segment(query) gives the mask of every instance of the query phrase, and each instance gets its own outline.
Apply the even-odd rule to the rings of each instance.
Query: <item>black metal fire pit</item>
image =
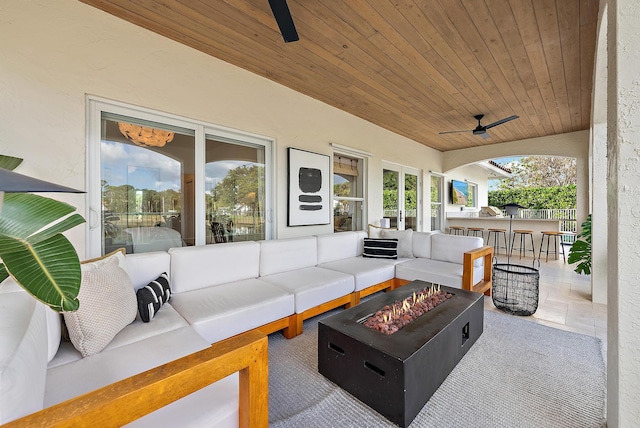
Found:
[[[445,301],[393,334],[386,335],[363,325],[364,320],[384,306],[407,297],[432,284],[422,281],[416,281],[320,321],[318,336],[318,368],[319,372],[394,423],[404,427],[410,424],[451,371],[483,332],[483,294],[441,286],[442,290],[454,294],[452,298]]]

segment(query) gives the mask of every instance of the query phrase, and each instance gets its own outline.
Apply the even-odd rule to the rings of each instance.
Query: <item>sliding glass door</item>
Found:
[[[265,147],[236,142],[228,142],[214,136],[206,135],[206,144],[205,182],[207,243],[215,243],[265,239],[265,226],[266,222],[265,209]]]
[[[89,222],[88,257],[94,257],[122,247],[129,253],[165,250],[172,247],[198,245],[244,240],[270,239],[272,235],[268,213],[271,208],[272,141],[251,135],[141,109],[90,99],[89,172]]]

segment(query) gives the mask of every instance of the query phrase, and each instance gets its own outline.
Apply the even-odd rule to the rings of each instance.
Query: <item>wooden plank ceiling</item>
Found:
[[[80,0],[118,17],[262,76],[430,147],[445,151],[588,129],[590,124],[592,84],[598,9],[598,0],[289,0],[288,4],[300,38],[298,42],[284,43],[267,0]],[[484,139],[469,132],[441,135],[440,131],[473,129],[477,124],[473,115],[484,113],[483,126],[513,114],[521,118],[488,130],[491,138]]]

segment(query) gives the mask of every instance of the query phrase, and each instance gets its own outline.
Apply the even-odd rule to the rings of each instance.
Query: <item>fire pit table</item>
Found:
[[[448,375],[483,332],[484,308],[483,294],[442,286],[442,290],[454,295],[391,335],[386,335],[363,325],[368,318],[384,306],[406,298],[433,284],[417,280],[320,321],[318,335],[318,369],[321,374],[378,412],[393,423],[405,427],[410,424]]]

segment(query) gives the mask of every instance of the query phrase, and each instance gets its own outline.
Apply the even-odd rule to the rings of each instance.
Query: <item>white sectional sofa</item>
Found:
[[[143,323],[139,318],[126,327],[99,353],[83,358],[70,342],[61,340],[61,316],[35,300],[9,279],[0,288],[0,424],[43,409],[56,409],[51,407],[103,387],[114,388],[114,383],[173,361],[185,363],[185,359],[202,352],[209,352],[211,345],[174,308],[171,303],[165,303],[150,323]],[[176,414],[180,415],[180,426],[208,426],[208,421],[215,420],[222,426],[238,426],[239,417],[238,406],[238,374],[232,374],[189,396],[189,400],[181,400],[135,421],[134,426],[164,426]],[[127,255],[124,266],[136,289],[146,285],[160,274],[170,270],[170,256],[165,251]],[[19,426],[47,426],[61,413],[72,415],[78,410],[93,403],[76,399],[68,403],[61,411],[43,414],[34,420],[18,420]],[[131,398],[119,408],[102,414],[103,420],[96,414],[89,424],[95,426],[121,425],[114,416],[127,404],[134,407],[144,404]],[[137,384],[131,391],[139,399],[141,390]],[[200,406],[205,402],[216,402],[215,406]],[[107,397],[103,391],[101,397]]]
[[[0,288],[0,424],[28,415],[17,421],[18,426],[49,425],[55,419],[96,426],[121,425],[159,408],[134,422],[134,426],[166,426],[174,421],[182,426],[203,426],[215,421],[217,426],[264,425],[268,419],[266,334],[281,330],[288,339],[302,333],[302,321],[330,309],[358,304],[361,297],[417,279],[483,292],[490,291],[492,247],[482,247],[482,239],[418,232],[412,234],[413,257],[391,260],[362,258],[364,232],[345,232],[335,234],[256,242],[237,242],[194,247],[173,248],[167,251],[126,255],[119,261],[136,289],[143,287],[164,272],[170,274],[172,297],[148,324],[138,318],[119,332],[101,352],[83,358],[70,342],[61,341],[61,318],[8,280]]]
[[[412,242],[414,258],[397,265],[395,274],[396,278],[410,281],[417,279],[457,288],[466,288],[461,286],[464,272],[463,259],[465,253],[475,254],[474,251],[487,251],[482,249],[483,239],[479,237],[471,237],[433,233],[419,233],[413,233]],[[473,280],[471,284],[482,284],[484,277],[484,263],[482,258],[476,258],[471,272]]]
[[[295,299],[293,294],[259,277],[262,256],[261,245],[257,242],[234,242],[207,246],[171,248],[168,253],[171,259],[171,285],[172,293],[171,304],[207,342],[214,343],[240,333],[272,323],[276,324],[276,329],[288,328],[289,317],[294,311]]]

